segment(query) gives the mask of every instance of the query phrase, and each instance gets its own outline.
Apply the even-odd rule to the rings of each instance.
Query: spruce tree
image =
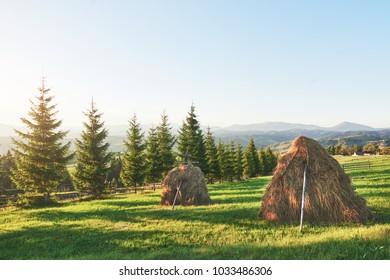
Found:
[[[208,171],[207,177],[208,181],[212,184],[214,181],[219,179],[220,177],[220,169],[218,157],[218,152],[217,147],[215,143],[215,140],[211,131],[210,127],[208,127],[205,141],[206,151],[206,157],[209,169]]]
[[[235,168],[236,164],[235,159],[235,148],[234,141],[231,141],[230,144],[226,145],[225,148],[225,166],[224,170],[225,174],[225,178],[226,178],[231,182],[233,181],[235,174]]]
[[[173,168],[175,161],[175,156],[173,150],[175,143],[175,138],[172,134],[170,125],[168,121],[168,117],[164,112],[161,117],[161,122],[157,128],[158,149],[158,153],[160,158],[161,166],[160,164],[162,176],[165,177],[169,171]]]
[[[260,174],[263,175],[264,175],[269,172],[269,165],[268,160],[266,154],[262,145],[261,145],[259,149],[258,156],[259,156],[260,166]]]
[[[141,126],[137,121],[136,113],[133,117],[129,122],[129,128],[127,132],[127,138],[124,143],[125,145],[125,151],[123,156],[122,179],[125,186],[132,186],[136,192],[138,186],[142,185],[144,182],[146,170],[145,159],[145,153],[144,134],[142,131]]]
[[[109,169],[109,164],[111,160],[111,155],[108,151],[109,143],[104,142],[108,135],[108,130],[104,127],[104,123],[101,119],[102,113],[99,113],[95,104],[92,100],[91,104],[91,108],[87,110],[84,114],[87,118],[87,121],[83,123],[84,129],[81,135],[81,139],[76,140],[77,155],[76,159],[77,161],[76,170],[74,174],[76,187],[80,190],[95,196],[100,197],[104,192],[106,187],[105,182]]]
[[[10,150],[9,152],[9,149],[5,155],[1,157],[0,162],[0,188],[9,189],[13,188],[14,186],[10,176],[11,176],[11,170],[15,168],[16,167],[14,158]]]
[[[267,160],[267,164],[268,162],[266,173],[269,174],[273,172],[277,165],[277,157],[273,152],[270,147],[267,147],[265,151],[265,153]]]
[[[245,150],[244,155],[244,173],[245,177],[250,178],[256,177],[256,176],[260,174],[260,162],[258,154],[255,145],[253,137],[251,137],[248,145]]]
[[[219,181],[222,182],[223,180],[227,180],[227,174],[226,168],[227,170],[226,152],[226,148],[222,140],[219,140],[217,147],[217,156],[220,168],[220,174]]]
[[[199,123],[197,119],[197,115],[195,113],[195,107],[196,106],[192,105],[185,122],[183,124],[179,132],[178,143],[178,152],[182,155],[189,154],[191,161],[197,161],[199,166],[205,175],[209,174],[208,173],[208,166],[206,156],[206,152],[204,136]]]
[[[42,84],[39,89],[39,94],[35,103],[31,101],[31,107],[29,111],[29,117],[32,119],[22,118],[20,119],[27,127],[27,132],[23,132],[15,130],[20,139],[13,139],[14,148],[13,149],[16,167],[12,171],[11,177],[17,188],[24,189],[26,193],[44,194],[44,201],[46,202],[50,199],[50,195],[59,185],[63,179],[68,161],[74,156],[69,153],[70,142],[63,144],[63,141],[68,132],[58,130],[61,125],[62,121],[55,118],[57,113],[56,108],[56,104],[52,104],[53,96],[49,95],[50,89],[45,87],[44,79],[42,79]]]
[[[153,127],[149,130],[149,134],[146,143],[146,166],[147,164],[146,171],[146,181],[153,184],[159,181],[161,181],[163,173],[162,172],[162,163],[159,151],[159,146],[158,137],[156,129]]]
[[[243,176],[244,168],[243,164],[244,158],[242,147],[240,142],[238,142],[236,146],[235,159],[235,176],[237,180],[241,180]]]
[[[120,177],[122,166],[122,162],[120,153],[116,154],[118,155],[112,157],[109,167],[109,169],[106,180],[107,183],[109,188],[112,189],[122,186],[121,182]]]

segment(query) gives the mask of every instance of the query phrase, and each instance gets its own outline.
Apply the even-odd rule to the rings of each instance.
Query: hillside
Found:
[[[303,135],[317,140],[325,147],[332,145],[342,144],[350,146],[356,144],[363,146],[368,142],[375,144],[382,142],[390,146],[390,129],[375,129],[371,127],[354,123],[344,122],[331,128],[325,128],[313,125],[307,125],[276,122],[270,122],[248,125],[235,125],[223,128],[217,127],[212,128],[213,133],[217,141],[221,140],[226,143],[233,141],[239,141],[244,148],[248,143],[250,138],[253,137],[257,146],[261,145],[264,147],[270,146],[274,149],[282,152],[286,150],[293,139],[300,135]],[[124,150],[123,141],[125,138],[127,126],[123,125],[107,126],[110,134],[107,140],[111,145],[111,152],[120,152]],[[13,127],[0,124],[0,154],[4,154],[11,148],[12,142],[10,135],[14,135]],[[66,141],[71,141],[78,137],[82,129],[77,127],[64,129],[70,131]],[[174,124],[172,131],[176,134],[179,128],[178,124]],[[147,133],[151,125],[144,125],[143,130]]]

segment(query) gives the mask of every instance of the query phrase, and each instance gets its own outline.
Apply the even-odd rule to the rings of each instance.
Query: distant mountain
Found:
[[[274,131],[278,132],[294,130],[314,130],[333,131],[337,132],[350,131],[370,131],[379,130],[372,127],[355,123],[349,122],[344,122],[332,127],[323,127],[315,125],[280,122],[263,122],[265,123],[247,124],[241,125],[237,124],[223,128],[222,130],[226,132],[253,132],[258,131],[267,132]]]
[[[232,132],[241,131],[286,131],[296,129],[309,130],[313,130],[324,129],[319,126],[314,125],[298,124],[293,123],[277,122],[263,122],[265,123],[247,124],[241,125],[237,124],[233,125],[223,128],[223,130],[232,131]]]
[[[350,122],[343,122],[333,127],[329,128],[329,130],[334,131],[342,132],[343,131],[371,131],[378,130],[374,128],[369,126],[358,124]]]

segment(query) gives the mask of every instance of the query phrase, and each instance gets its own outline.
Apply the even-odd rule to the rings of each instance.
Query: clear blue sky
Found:
[[[193,101],[202,124],[220,126],[271,121],[283,121],[332,126],[343,121],[357,122],[378,127],[390,127],[390,1],[328,1],[277,1],[159,0],[117,1],[101,0],[39,1],[0,0],[0,7],[0,124],[21,124],[18,118],[27,116],[29,100],[35,97],[43,69],[47,82],[58,103],[59,116],[66,125],[80,125],[84,118],[81,112],[88,108],[92,96],[103,113],[106,124],[126,124],[135,111],[142,123],[158,123],[164,109],[173,123],[181,123]]]

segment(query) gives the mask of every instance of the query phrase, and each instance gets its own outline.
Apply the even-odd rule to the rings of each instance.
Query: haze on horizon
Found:
[[[317,125],[329,127],[348,121],[379,128],[390,127],[390,51],[390,1],[380,1],[205,1],[154,0],[142,1],[25,1],[3,1],[0,5],[0,31],[2,38],[0,48],[0,90],[2,98],[0,105],[0,124],[21,125],[20,117],[27,117],[30,99],[34,100],[41,81],[42,71],[58,105],[59,116],[65,126],[80,126],[84,118],[82,112],[87,109],[92,98],[103,113],[106,124],[125,124],[135,112],[140,122],[146,124],[159,122],[163,110],[167,113],[171,123],[181,123],[193,102],[202,125],[227,126],[234,124],[249,124],[276,121]]]

